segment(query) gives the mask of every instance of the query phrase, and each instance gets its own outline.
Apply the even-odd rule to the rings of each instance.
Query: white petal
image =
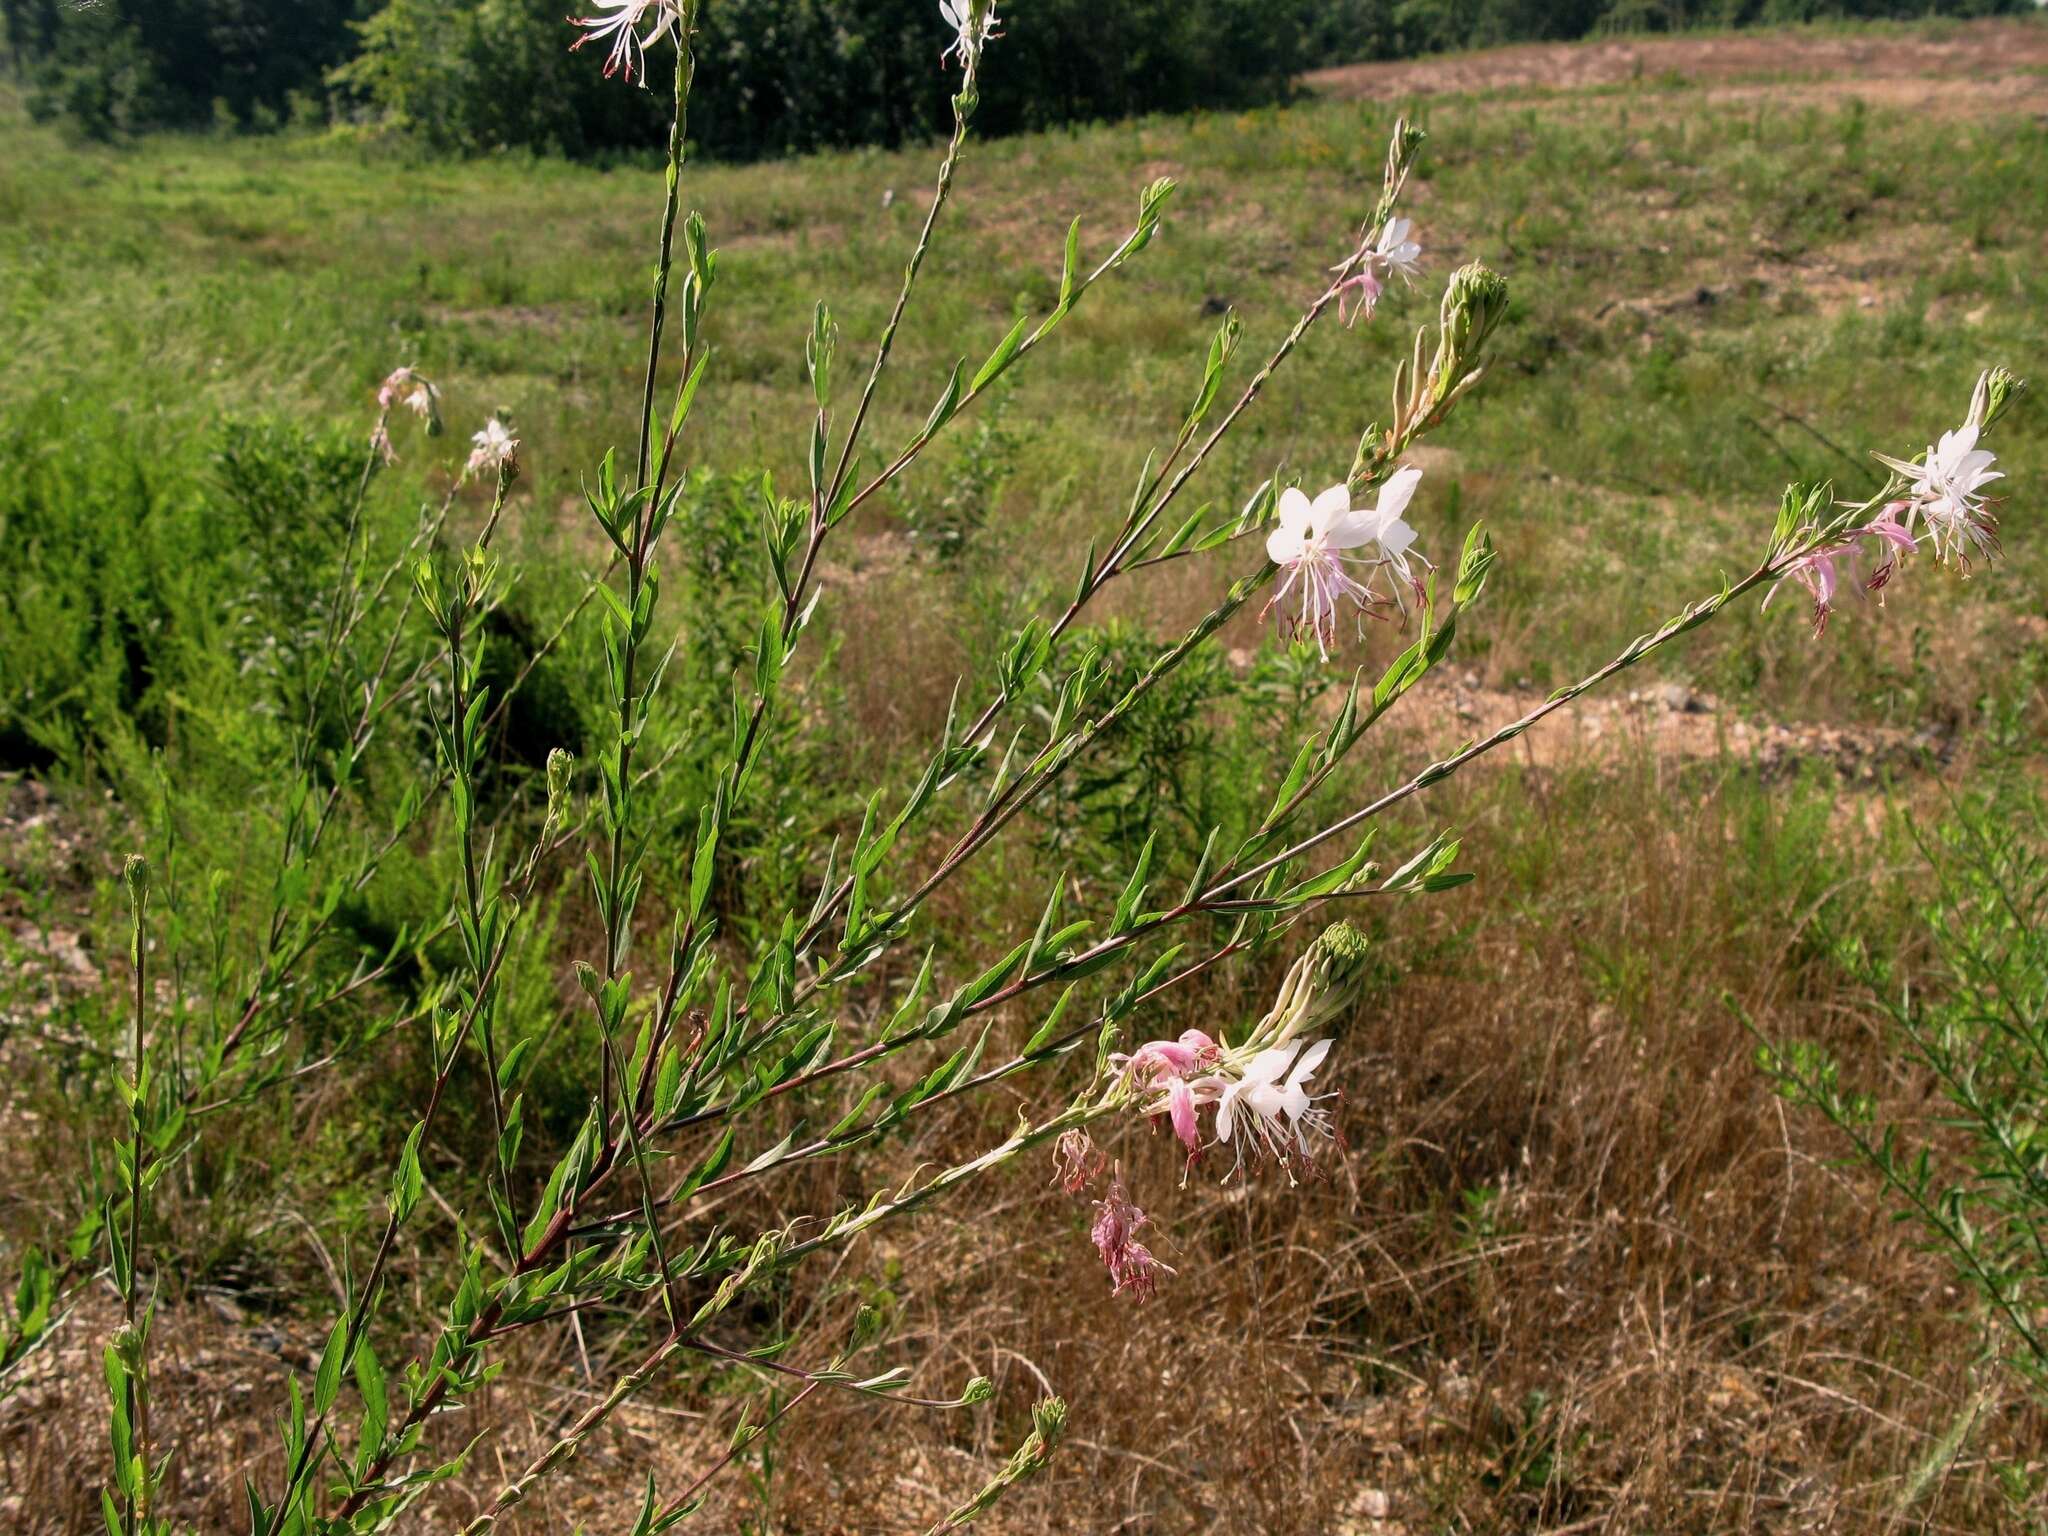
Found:
[[[1322,543],[1333,549],[1351,548],[1377,538],[1379,531],[1379,523],[1375,513],[1367,509],[1352,509],[1322,532]]]
[[[1249,1087],[1272,1083],[1278,1080],[1295,1054],[1295,1047],[1287,1046],[1265,1050],[1259,1053],[1248,1063],[1243,1072],[1243,1084]]]
[[[1327,1056],[1333,1043],[1329,1038],[1310,1043],[1303,1051],[1289,1077],[1289,1085],[1298,1085],[1310,1077],[1320,1066]]]
[[[1376,510],[1381,520],[1385,522],[1398,518],[1410,502],[1422,475],[1420,468],[1409,466],[1398,471],[1386,481],[1380,490]]]
[[[1216,1130],[1219,1141],[1226,1143],[1230,1141],[1232,1137],[1237,1090],[1237,1085],[1232,1085],[1224,1091],[1219,1104],[1216,1117]]]
[[[1278,502],[1277,513],[1279,525],[1293,530],[1298,533],[1305,532],[1311,522],[1312,510],[1309,498],[1297,487],[1289,487],[1281,492]]]
[[[1311,505],[1310,528],[1318,535],[1324,534],[1351,509],[1347,484],[1339,483],[1318,494]]]
[[[1376,538],[1384,552],[1391,558],[1399,560],[1414,543],[1416,536],[1415,530],[1401,518],[1395,516],[1381,528]]]
[[[1266,547],[1269,558],[1274,564],[1284,566],[1298,559],[1303,554],[1304,542],[1302,532],[1281,525],[1269,531]]]

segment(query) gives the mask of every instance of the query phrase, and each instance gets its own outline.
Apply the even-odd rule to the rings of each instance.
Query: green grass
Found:
[[[1432,101],[1415,207],[1433,284],[1456,262],[1481,258],[1509,276],[1517,298],[1488,382],[1441,443],[1449,452],[1418,503],[1425,550],[1448,554],[1463,519],[1487,518],[1505,555],[1486,668],[1496,680],[1553,684],[1751,556],[1787,478],[1837,475],[1846,495],[1868,485],[1866,449],[1909,453],[1958,417],[1978,366],[2042,356],[2048,291],[2038,258],[2048,200],[2048,128],[2036,119],[1939,120],[1792,89],[1732,102],[1653,83],[1560,97]],[[394,363],[414,360],[443,382],[457,432],[508,409],[528,442],[527,552],[555,560],[588,555],[568,506],[580,475],[633,431],[657,175],[520,158],[424,164],[326,141],[157,141],[121,151],[78,147],[16,122],[0,131],[0,313],[16,345],[0,394],[10,418],[36,399],[115,415],[143,461],[176,461],[219,415],[255,411],[366,425],[374,383]],[[1042,598],[1116,509],[1193,386],[1218,302],[1246,319],[1240,380],[1291,321],[1342,247],[1377,173],[1386,107],[1314,102],[1290,110],[1138,123],[976,145],[880,404],[876,444],[901,442],[922,418],[954,359],[982,355],[1016,314],[1051,302],[1066,220],[1082,216],[1084,251],[1107,249],[1153,174],[1180,179],[1162,240],[1097,290],[1016,383],[1006,413],[1013,463],[985,538],[1003,590]],[[879,329],[928,193],[932,151],[689,170],[683,187],[722,256],[709,326],[717,352],[688,453],[698,462],[798,476],[803,437],[801,338],[814,300],[832,304],[854,359]],[[2048,571],[2016,503],[2010,572],[1964,593],[1929,577],[1881,624],[1855,617],[1817,651],[1791,611],[1737,621],[1675,663],[1722,692],[1820,716],[1918,720],[1935,692],[2011,652],[1986,584],[2010,599]],[[1432,313],[1428,284],[1352,334],[1328,324],[1297,354],[1195,490],[1230,505],[1269,473],[1330,480],[1381,403],[1407,328]],[[1999,445],[2015,486],[2035,478],[2048,434],[2037,411],[2020,414]],[[1181,579],[1143,605],[1175,615],[1200,597]],[[1935,677],[1904,674],[1918,635],[1933,642]],[[958,448],[933,454],[926,483],[960,472]]]

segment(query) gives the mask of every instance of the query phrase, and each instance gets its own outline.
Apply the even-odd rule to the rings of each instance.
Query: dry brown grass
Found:
[[[730,1478],[708,1528],[851,1534],[919,1529],[968,1493],[1023,1432],[1029,1401],[1057,1389],[1075,1408],[1056,1470],[1005,1505],[990,1529],[1080,1532],[1713,1531],[1986,1531],[2012,1520],[1988,1469],[2032,1458],[2048,1420],[1983,1369],[1942,1265],[1909,1246],[1865,1183],[1836,1169],[1826,1129],[1785,1114],[1754,1069],[1738,1010],[1769,1032],[1820,1036],[1852,1059],[1869,1045],[1867,1019],[1804,944],[1811,892],[1759,879],[1748,770],[1639,753],[1606,761],[1605,814],[1587,818],[1582,774],[1504,767],[1437,810],[1471,831],[1476,865],[1501,869],[1507,840],[1570,836],[1529,882],[1502,873],[1450,899],[1406,907],[1384,937],[1388,976],[1345,1031],[1342,1125],[1351,1150],[1322,1184],[1217,1184],[1204,1168],[1181,1190],[1171,1142],[1134,1127],[1117,1149],[1178,1273],[1151,1307],[1111,1301],[1086,1238],[1086,1206],[1047,1187],[1036,1162],[799,1276],[748,1328],[802,1320],[830,1340],[862,1299],[881,1302],[894,1321],[887,1357],[916,1362],[920,1389],[943,1393],[978,1371],[999,1385],[992,1408],[964,1417],[832,1399],[787,1420],[766,1500]],[[316,1351],[305,1320],[264,1316],[253,1298],[173,1289],[159,1331],[158,1434],[175,1455],[169,1507],[202,1531],[237,1529],[240,1471],[262,1465],[287,1378]],[[116,1306],[94,1293],[28,1390],[0,1411],[0,1508],[16,1530],[71,1533],[95,1528],[101,1434],[95,1344]],[[717,1452],[738,1411],[730,1390],[680,1379],[618,1419],[510,1528],[537,1533],[628,1525],[647,1470],[673,1489]],[[468,1474],[433,1504],[435,1528],[472,1510],[628,1361],[645,1330],[612,1324],[513,1349],[504,1375],[445,1441],[485,1432]],[[746,1229],[820,1210],[987,1145],[1048,1088],[1031,1084],[943,1112],[859,1168],[813,1164],[739,1201],[695,1214]],[[1255,1013],[1271,974],[1246,974],[1184,1004],[1186,1023]],[[1908,1501],[1906,1483],[1964,1416],[1973,1426],[1960,1455]],[[301,1106],[309,1122],[346,1109],[333,1100]],[[1894,1109],[1911,1116],[1916,1084],[1900,1082]]]

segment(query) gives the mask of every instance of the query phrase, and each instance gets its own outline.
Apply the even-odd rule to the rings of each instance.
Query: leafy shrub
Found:
[[[1918,954],[1874,950],[1852,927],[1835,935],[1840,954],[1884,1020],[1886,1053],[1877,1061],[1841,1062],[1808,1041],[1765,1045],[1758,1058],[1783,1096],[1832,1120],[1856,1159],[1876,1173],[1891,1194],[1895,1215],[1952,1264],[1960,1290],[1972,1298],[1993,1350],[2048,1394],[2048,1131],[2041,1108],[2048,1100],[2048,802],[2018,767],[1993,776],[1956,801],[1938,825],[1912,835],[1933,882],[1919,918],[1937,961],[1933,976],[1923,977]],[[1879,1072],[1902,1065],[1916,1071],[1941,1108],[1935,1115],[1895,1120],[1881,1107]]]
[[[692,91],[689,137],[713,157],[742,159],[844,145],[894,144],[944,131],[950,89],[940,59],[950,34],[926,0],[710,0],[699,10],[699,78]],[[538,0],[391,0],[361,27],[361,53],[335,74],[390,121],[441,148],[470,151],[517,145],[572,154],[659,146],[666,138],[666,91],[617,91],[582,59],[569,57],[559,2]],[[1277,99],[1301,63],[1299,9],[1247,0],[1141,0],[1109,7],[1077,0],[1029,0],[1005,21],[1011,68],[988,85],[978,118],[988,132],[1007,132],[1144,112],[1248,105]]]

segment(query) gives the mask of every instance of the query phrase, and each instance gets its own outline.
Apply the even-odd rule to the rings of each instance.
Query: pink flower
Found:
[[[378,398],[380,411],[387,413],[401,403],[431,425],[438,415],[438,389],[412,366],[403,366],[390,373],[379,387]]]
[[[1095,1203],[1097,1213],[1090,1236],[1112,1280],[1112,1295],[1132,1294],[1139,1302],[1150,1298],[1156,1291],[1159,1275],[1173,1273],[1172,1269],[1157,1260],[1136,1236],[1149,1223],[1146,1215],[1129,1200],[1120,1172],[1114,1175],[1105,1198]]]
[[[1158,1040],[1147,1042],[1130,1054],[1117,1053],[1110,1056],[1111,1065],[1124,1073],[1130,1081],[1152,1083],[1162,1076],[1190,1075],[1216,1056],[1218,1049],[1214,1040],[1200,1029],[1188,1029],[1175,1041]]]
[[[570,19],[570,24],[587,30],[570,45],[572,52],[590,42],[611,39],[612,45],[602,72],[607,79],[619,72],[630,85],[637,74],[645,87],[645,50],[680,24],[680,10],[675,0],[596,0],[598,10],[611,14]],[[643,36],[636,31],[643,23],[652,21],[651,29]]]
[[[1188,1029],[1175,1041],[1158,1040],[1145,1043],[1132,1053],[1111,1055],[1111,1063],[1132,1085],[1164,1094],[1144,1109],[1149,1116],[1164,1113],[1192,1159],[1201,1150],[1197,1118],[1200,1105],[1214,1100],[1215,1090],[1190,1080],[1218,1057],[1220,1049],[1211,1037],[1199,1029]]]
[[[1846,580],[1849,590],[1879,591],[1888,584],[1902,556],[1916,551],[1917,541],[1899,517],[1909,503],[1897,502],[1888,505],[1874,521],[1791,561],[1782,571],[1761,606],[1766,609],[1787,580],[1805,588],[1811,599],[1814,634],[1822,634]],[[1882,559],[1867,578],[1858,578],[1857,565],[1866,553],[1861,541],[1869,539]]]
[[[1369,258],[1349,277],[1340,282],[1338,289],[1338,314],[1340,323],[1350,327],[1361,317],[1370,319],[1384,290]]]

